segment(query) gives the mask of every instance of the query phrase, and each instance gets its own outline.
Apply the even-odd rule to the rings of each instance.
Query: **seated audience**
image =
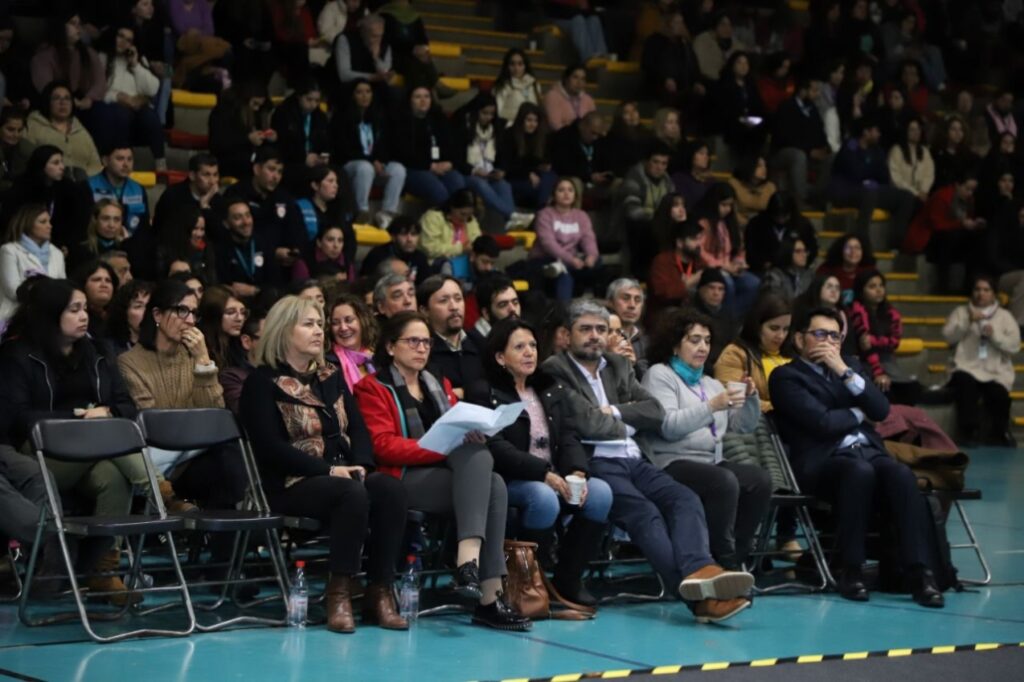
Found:
[[[690,104],[690,100],[704,94],[704,87],[700,80],[699,68],[683,14],[677,6],[670,5],[667,11],[661,13],[660,30],[650,35],[644,42],[640,62],[647,93],[655,97],[665,106],[679,109]]]
[[[733,35],[733,25],[729,15],[724,10],[718,10],[710,19],[705,31],[695,26],[694,30],[699,32],[694,39],[693,48],[702,78],[705,82],[713,84],[717,82],[729,58],[735,53],[746,49],[746,45]]]
[[[243,299],[255,297],[264,289],[273,287],[280,278],[272,244],[261,234],[255,232],[252,212],[247,201],[239,196],[226,201],[224,227],[228,234],[228,240],[216,253],[216,274],[219,282],[231,288],[235,295]]]
[[[607,56],[609,52],[605,40],[604,30],[600,19],[589,0],[547,0],[543,3],[545,16],[549,18],[565,33],[569,35],[581,62],[585,63],[592,59]]]
[[[180,203],[167,205],[159,215],[162,221],[161,234],[156,254],[156,273],[167,274],[172,263],[181,263],[188,266],[190,272],[202,277],[212,284],[218,283],[217,262],[217,248],[213,242],[215,238],[207,228],[223,230],[223,226],[207,222],[206,214],[210,211],[203,211],[198,202],[188,201]],[[230,249],[230,236],[226,243],[221,242],[221,248]]]
[[[739,161],[735,167],[732,176],[728,181],[736,196],[735,207],[736,218],[739,227],[745,228],[749,222],[759,214],[766,210],[772,197],[776,192],[776,185],[768,179],[768,171],[765,159],[760,156],[753,156]]]
[[[153,287],[152,283],[135,279],[119,287],[110,304],[107,322],[107,342],[117,355],[128,351],[138,343],[140,327]]]
[[[935,166],[930,152],[924,141],[924,124],[919,118],[911,118],[899,134],[898,142],[890,148],[888,159],[888,170],[894,186],[911,193],[922,203],[926,202],[933,185],[935,177]]]
[[[114,199],[99,199],[92,207],[92,216],[86,229],[86,237],[83,242],[73,245],[68,254],[68,262],[72,269],[112,252],[125,251],[131,241],[123,221],[124,207]],[[143,254],[139,254],[140,260]]]
[[[776,256],[772,259],[775,264],[763,275],[761,290],[770,292],[789,302],[804,294],[810,285],[814,275],[808,264],[810,260],[809,249],[802,239],[787,239],[779,246]]]
[[[505,130],[505,122],[496,118],[496,104],[493,96],[481,92],[467,106],[468,110],[464,117],[457,122],[456,137],[460,146],[461,156],[456,166],[466,178],[467,187],[475,192],[483,201],[486,207],[497,213],[506,222],[505,230],[528,225],[533,216],[517,213],[511,186],[505,178],[504,164],[498,157],[498,135]]]
[[[894,356],[902,338],[902,321],[900,313],[886,298],[886,277],[874,269],[861,272],[855,279],[853,289],[853,300],[847,310],[852,332],[856,337],[861,363],[879,388],[887,397],[891,404],[914,405],[921,385],[903,369]]]
[[[332,50],[336,72],[341,86],[340,100],[345,100],[349,93],[361,82],[372,88],[373,97],[379,96],[383,100],[389,95],[389,87],[395,83],[395,73],[392,47],[385,41],[385,19],[380,14],[372,14],[362,18],[355,30],[340,32],[332,42]]]
[[[611,313],[620,320],[620,328],[617,335],[629,345],[632,355],[631,363],[638,379],[642,379],[649,366],[647,358],[648,353],[649,339],[641,324],[643,318],[646,295],[640,282],[635,279],[623,277],[612,281],[607,288],[606,297]]]
[[[288,97],[275,109],[271,119],[271,126],[277,134],[276,144],[281,151],[285,177],[288,185],[293,192],[300,193],[305,184],[306,170],[326,165],[330,161],[331,144],[327,115],[320,109],[321,95],[320,87],[312,77],[302,78]]]
[[[245,381],[255,368],[256,356],[256,347],[265,330],[266,314],[257,309],[248,314],[242,326],[238,341],[244,356],[235,364],[220,369],[218,373],[218,380],[222,387],[225,405],[236,417],[240,417],[240,403]]]
[[[641,384],[660,404],[665,414],[660,430],[644,435],[645,451],[655,465],[698,495],[704,507],[711,554],[726,570],[741,570],[754,546],[755,532],[766,516],[772,492],[771,478],[760,466],[727,461],[723,454],[723,438],[727,432],[749,433],[755,430],[759,422],[761,407],[753,379],[748,375],[725,384],[705,373],[705,365],[710,349],[712,333],[708,319],[693,311],[676,310],[663,320],[653,340],[649,357],[652,364]],[[743,385],[738,391],[733,384]]]
[[[542,110],[535,104],[527,102],[522,105],[506,130],[498,135],[498,155],[501,159],[516,203],[534,209],[543,208],[550,199],[557,176],[553,170],[547,142],[548,138]]]
[[[934,189],[944,187],[952,183],[957,176],[973,166],[977,159],[970,146],[970,141],[967,135],[968,128],[964,119],[958,114],[950,114],[943,122],[939,122],[935,127],[935,134],[931,146],[931,150],[935,166],[935,179],[933,185]]]
[[[814,227],[798,210],[795,197],[787,191],[780,191],[773,194],[764,210],[758,214],[748,223],[744,233],[744,242],[751,270],[759,275],[775,265],[774,259],[784,241],[801,239],[808,250],[808,263],[813,263],[818,254],[818,245]]]
[[[737,614],[751,604],[746,596],[754,581],[748,573],[726,571],[715,563],[708,549],[708,533],[700,500],[694,492],[676,482],[646,459],[631,434],[659,433],[665,414],[659,402],[640,386],[624,358],[607,353],[609,312],[594,301],[580,300],[573,303],[569,311],[570,348],[545,360],[543,369],[570,390],[572,409],[580,438],[597,443],[586,447],[589,459],[589,474],[606,482],[614,493],[610,520],[623,528],[655,569],[668,589],[672,589],[689,604],[699,622],[720,622]]]
[[[693,303],[693,307],[711,320],[712,340],[707,363],[713,367],[725,346],[735,337],[739,324],[725,306],[726,292],[726,280],[720,268],[705,268],[701,272],[696,289],[696,299]]]
[[[642,122],[638,102],[634,100],[625,100],[619,106],[603,144],[607,147],[610,158],[610,171],[617,177],[623,177],[631,168],[645,160],[650,149],[654,146],[656,139],[651,129]],[[669,149],[665,152],[670,158],[674,150]]]
[[[715,183],[694,210],[693,218],[702,229],[701,257],[708,268],[719,268],[727,288],[726,304],[734,317],[741,318],[751,306],[759,287],[759,278],[749,271],[742,234],[739,229],[735,214],[735,194],[727,183]]]
[[[417,303],[415,286],[407,276],[392,273],[385,275],[378,280],[373,289],[373,303],[376,313],[382,318],[387,319],[400,312],[410,311],[415,312]]]
[[[357,383],[355,393],[361,413],[371,435],[374,457],[381,471],[401,479],[407,494],[409,507],[431,513],[454,515],[458,542],[453,588],[458,595],[477,600],[472,619],[475,624],[510,631],[529,631],[532,623],[507,604],[502,593],[502,578],[506,573],[503,547],[508,501],[505,483],[493,469],[493,458],[481,433],[471,431],[463,442],[446,455],[421,448],[417,441],[457,400],[446,377],[436,378],[426,369],[430,354],[431,334],[426,318],[414,312],[402,312],[384,322],[374,361],[378,371]]]
[[[95,202],[105,199],[112,200],[121,205],[125,214],[122,223],[127,233],[126,238],[134,235],[150,224],[148,198],[145,189],[131,177],[134,166],[134,155],[131,147],[116,147],[107,151],[102,158],[103,171],[89,178],[89,187]]]
[[[671,178],[677,192],[683,196],[686,206],[692,208],[697,206],[708,190],[715,182],[711,174],[710,152],[708,144],[702,140],[696,139],[685,144],[682,148],[680,154],[681,159],[678,170],[672,174]]]
[[[384,41],[391,47],[396,71],[405,77],[405,85],[410,91],[417,88],[437,89],[440,94],[450,95],[449,88],[438,83],[439,75],[430,53],[429,41],[422,18],[410,0],[393,0],[380,6],[379,10],[385,21]]]
[[[63,154],[57,147],[46,144],[36,148],[31,154],[24,173],[18,178],[2,198],[0,212],[0,225],[9,225],[14,214],[25,204],[42,204],[48,211],[53,228],[52,241],[60,248],[69,248],[84,240],[92,201],[87,185],[79,185],[72,180],[71,173],[65,166]]]
[[[273,144],[278,141],[278,134],[271,125],[273,107],[264,84],[253,81],[244,81],[219,94],[216,105],[210,112],[208,122],[209,150],[219,163],[219,170],[222,175],[235,177],[240,180],[248,177],[251,173],[252,156],[255,150],[268,143]]]
[[[821,203],[824,198],[823,193],[828,181],[828,174],[831,154],[824,121],[815,103],[821,96],[822,84],[805,76],[798,79],[793,96],[781,103],[772,123],[771,156],[770,160],[773,176],[785,180],[786,186],[801,206]],[[809,185],[809,178],[812,171],[815,178],[813,193]]]
[[[207,153],[199,153],[190,157],[188,163],[188,175],[186,181],[169,185],[163,192],[156,204],[153,215],[153,225],[159,238],[164,237],[165,217],[174,213],[174,208],[184,205],[193,205],[200,211],[206,226],[218,227],[223,209],[223,198],[220,192],[220,166],[217,158]]]
[[[345,293],[337,296],[328,307],[328,322],[330,331],[324,357],[327,361],[338,366],[350,391],[354,390],[355,384],[366,375],[374,373],[375,369],[372,363],[373,349],[376,345],[379,325],[367,306],[356,296]]]
[[[465,390],[483,377],[482,350],[464,329],[465,305],[462,286],[459,280],[449,275],[433,275],[425,280],[417,289],[417,299],[420,311],[429,322],[432,344],[428,368],[431,374],[445,378],[456,396],[463,399]]]
[[[432,91],[425,86],[411,88],[407,107],[395,128],[394,148],[396,152],[396,159],[406,167],[406,191],[425,201],[430,206],[440,206],[454,193],[466,187],[466,178],[456,169],[455,164],[464,154],[455,147],[451,126],[444,112],[434,105]]]
[[[498,118],[510,126],[519,116],[524,104],[539,105],[541,101],[540,86],[525,52],[518,48],[510,48],[505,54],[497,77],[492,88],[492,92],[496,102]]]
[[[639,277],[645,278],[652,258],[657,252],[657,246],[653,237],[653,218],[664,198],[676,191],[667,171],[670,157],[668,149],[657,145],[650,147],[645,159],[629,168],[618,190],[621,214],[624,221],[623,228],[626,232],[629,252],[630,271]]]
[[[435,269],[443,269],[456,277],[465,278],[470,274],[469,255],[472,243],[481,235],[481,229],[475,215],[476,198],[471,190],[463,189],[455,192],[445,201],[443,206],[437,209],[428,210],[420,219],[421,232],[420,247]]]
[[[900,562],[908,576],[914,600],[924,607],[941,608],[945,603],[929,564],[928,526],[929,520],[925,498],[920,494],[914,472],[888,454],[871,421],[882,421],[889,413],[889,403],[877,387],[848,365],[840,351],[842,337],[840,316],[833,309],[817,308],[807,312],[797,321],[794,342],[799,358],[772,373],[769,383],[780,434],[788,445],[794,473],[803,491],[828,501],[836,518],[840,566],[839,594],[852,601],[868,601],[869,593],[863,577],[867,523],[872,509],[885,505],[886,519],[896,524]]]
[[[769,392],[769,379],[774,370],[791,362],[793,358],[790,330],[792,319],[792,306],[789,301],[773,294],[762,294],[748,314],[737,337],[726,345],[714,365],[714,377],[723,384],[745,381],[748,377],[758,393],[761,411],[767,413],[773,409]]]
[[[493,272],[481,277],[473,291],[478,309],[479,316],[471,329],[467,332],[479,349],[484,350],[486,340],[496,323],[506,319],[519,319],[522,315],[521,303],[513,281],[501,272]]]
[[[221,371],[233,366],[242,365],[245,360],[245,353],[240,342],[242,329],[249,312],[244,303],[233,295],[229,288],[222,286],[212,286],[205,289],[199,303],[198,314],[199,320],[197,327],[202,333],[211,359]]]
[[[382,262],[390,258],[399,259],[408,265],[409,277],[416,285],[432,273],[426,256],[419,248],[421,233],[420,223],[406,216],[398,215],[389,223],[387,230],[391,238],[390,242],[373,247],[364,257],[359,275],[366,276],[374,272]]]
[[[874,255],[870,246],[855,234],[847,234],[833,241],[826,254],[824,262],[817,268],[816,274],[834,276],[839,281],[842,292],[842,301],[844,306],[849,304],[853,299],[854,282],[857,276],[865,271],[876,268]]]
[[[586,69],[581,64],[570,64],[563,71],[560,81],[552,85],[544,95],[543,102],[547,123],[551,131],[556,132],[582,118],[591,112],[596,111],[596,105],[592,97],[585,92],[586,78]]]
[[[612,160],[609,150],[603,139],[607,130],[603,116],[595,111],[584,115],[579,119],[567,125],[547,139],[550,146],[549,152],[554,172],[563,177],[572,177],[578,179],[586,187],[590,189],[592,196],[606,196],[611,187],[614,177],[610,169]]]
[[[166,9],[178,58],[174,68],[173,80],[175,87],[220,91],[230,79],[227,70],[217,64],[230,54],[231,44],[215,34],[211,3],[207,0],[167,0]]]
[[[723,139],[734,158],[757,154],[764,145],[769,131],[765,119],[767,115],[751,72],[750,56],[744,51],[734,51],[728,58],[722,70],[717,87],[717,96],[716,116],[719,120],[718,125],[723,134]]]
[[[535,222],[536,240],[530,252],[530,258],[544,265],[544,275],[554,279],[554,294],[557,301],[565,302],[571,299],[576,291],[586,286],[592,286],[597,278],[600,256],[597,246],[597,242],[589,216],[580,208],[581,198],[577,191],[577,184],[573,180],[561,178],[556,185],[550,206],[538,212]]]
[[[3,244],[0,248],[0,333],[18,308],[17,292],[26,279],[35,276],[41,276],[63,280],[66,276],[64,253],[51,243],[52,225],[46,207],[40,204],[24,204],[13,216],[9,223]]]
[[[599,602],[583,585],[583,575],[589,562],[599,551],[612,501],[612,492],[604,481],[588,476],[588,458],[575,430],[568,391],[539,366],[537,341],[534,329],[529,323],[516,319],[508,319],[497,323],[488,339],[484,359],[486,384],[478,386],[473,399],[490,408],[523,401],[527,405],[514,423],[488,439],[488,447],[494,457],[494,468],[505,480],[510,505],[519,508],[518,539],[537,543],[541,557],[547,557],[556,531],[560,536],[552,584],[559,595],[574,603],[593,608]],[[570,476],[587,479],[577,505],[573,502],[569,485],[565,478]],[[555,525],[567,516],[572,516],[563,536]]]
[[[648,309],[648,316],[653,318],[654,313],[668,307],[683,305],[697,288],[704,266],[700,256],[701,250],[701,226],[688,222],[676,222],[674,226],[674,243],[671,249],[663,250],[657,255],[651,265],[647,288],[650,298]]]
[[[980,275],[973,278],[971,295],[969,302],[954,309],[943,328],[943,335],[947,342],[955,345],[950,385],[953,390],[960,439],[961,443],[982,443],[1015,447],[1015,441],[1008,431],[1011,405],[1009,392],[1014,384],[1013,358],[1020,350],[1020,329],[1012,315],[1000,305],[996,297],[995,282],[991,277]],[[984,415],[988,430],[980,430]]]
[[[395,568],[402,550],[406,519],[406,494],[401,481],[384,473],[374,472],[373,447],[363,417],[338,368],[324,361],[324,333],[322,311],[315,303],[291,295],[278,301],[267,314],[264,332],[255,349],[256,369],[247,377],[241,394],[240,418],[253,443],[253,450],[272,512],[318,519],[329,538],[329,578],[325,589],[328,630],[345,633],[356,630],[351,600],[360,589],[356,576],[362,571],[362,547],[367,544],[367,589],[363,601],[363,622],[403,631],[409,625],[397,612],[393,590]]]
[[[0,114],[0,192],[5,191],[12,185],[14,178],[22,174],[34,147],[25,137],[27,113],[15,107],[5,107]]]
[[[344,253],[346,240],[343,227],[323,225],[313,242],[305,247],[302,254],[292,267],[291,277],[294,282],[314,278],[330,278],[338,282],[349,282],[355,279],[355,264],[347,261]]]

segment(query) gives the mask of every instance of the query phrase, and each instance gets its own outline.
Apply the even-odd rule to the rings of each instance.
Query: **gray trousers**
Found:
[[[46,504],[46,495],[43,475],[36,460],[32,457],[21,454],[8,445],[0,445],[0,535],[4,535],[24,543],[30,543],[34,540],[41,507]]]
[[[503,547],[508,503],[506,486],[502,478],[493,471],[493,459],[485,445],[469,443],[458,447],[448,455],[443,465],[427,467],[409,467],[402,480],[407,489],[408,508],[434,514],[450,514],[454,512],[459,540],[478,538],[482,540],[480,563],[480,577],[484,580],[504,576],[506,572]]]

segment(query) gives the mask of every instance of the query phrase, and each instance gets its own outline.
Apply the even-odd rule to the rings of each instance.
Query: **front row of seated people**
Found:
[[[838,524],[841,596],[859,601],[869,598],[861,572],[868,521],[876,504],[885,508],[899,530],[901,560],[913,579],[913,598],[923,606],[942,607],[943,597],[928,566],[927,513],[911,470],[888,455],[870,421],[882,420],[890,409],[884,395],[840,356],[841,320],[833,309],[814,308],[794,324],[795,361],[770,365],[753,379],[746,372],[728,386],[703,373],[713,340],[713,322],[690,308],[667,311],[647,353],[652,363],[640,384],[626,356],[609,351],[611,314],[595,300],[575,300],[569,308],[565,349],[540,362],[535,328],[514,316],[497,322],[486,339],[483,382],[465,388],[465,398],[490,406],[523,401],[527,406],[516,422],[492,438],[473,432],[447,457],[420,447],[416,440],[458,400],[447,378],[427,371],[432,336],[429,319],[416,311],[401,311],[383,320],[370,372],[355,382],[323,357],[329,348],[322,306],[314,301],[289,295],[271,307],[248,358],[255,365],[242,388],[239,415],[250,437],[272,510],[317,518],[329,535],[328,628],[339,633],[355,631],[352,599],[366,544],[368,584],[362,622],[405,630],[390,588],[402,547],[407,508],[454,517],[457,539],[454,592],[477,602],[472,622],[505,630],[528,630],[531,623],[510,605],[501,591],[508,506],[518,508],[516,536],[542,544],[565,522],[552,583],[566,599],[592,608],[597,602],[582,581],[587,563],[597,552],[609,521],[626,531],[668,588],[685,602],[699,622],[721,622],[747,608],[754,577],[743,570],[772,491],[765,471],[723,460],[723,438],[728,431],[751,432],[759,424],[766,375],[774,412],[802,487],[832,504]],[[150,295],[135,348],[121,356],[117,372],[87,337],[88,320],[83,291],[66,280],[37,283],[11,327],[13,342],[1,356],[7,384],[4,414],[11,447],[20,448],[35,420],[62,416],[129,417],[148,407],[223,407],[223,395],[210,354],[196,328],[198,300],[180,281],[161,282]],[[173,485],[161,480],[161,494],[174,501],[176,492],[211,508],[231,508],[244,494],[245,476],[238,451],[223,447],[197,456],[173,472]],[[132,483],[141,482],[138,455],[69,472],[51,468],[62,492],[74,490],[98,513],[125,513]],[[31,543],[42,474],[6,444],[0,457],[18,464],[5,470],[0,532]],[[758,321],[762,358],[777,357],[780,316]],[[95,546],[83,568],[116,568],[116,546]],[[580,505],[569,505],[569,475],[588,479]],[[119,601],[137,600],[116,577],[102,587],[120,590]]]

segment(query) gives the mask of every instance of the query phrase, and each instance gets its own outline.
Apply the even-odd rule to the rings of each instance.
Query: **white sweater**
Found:
[[[66,277],[64,256],[60,250],[51,244],[49,246],[50,254],[48,268],[44,269],[39,259],[17,242],[9,242],[0,247],[0,326],[13,316],[17,306],[16,291],[29,274],[42,273],[53,279],[62,279]]]
[[[160,86],[160,80],[146,67],[142,58],[133,69],[129,70],[125,58],[119,56],[115,58],[113,69],[107,81],[107,90],[104,100],[109,103],[117,102],[118,96],[122,94],[133,97],[140,95],[152,98],[156,96]],[[106,56],[101,54],[101,61],[106,69]]]
[[[540,97],[537,82],[533,76],[526,74],[520,79],[512,79],[499,90],[494,91],[497,107],[497,115],[506,121],[510,127],[515,119],[522,104],[528,102],[539,105]]]

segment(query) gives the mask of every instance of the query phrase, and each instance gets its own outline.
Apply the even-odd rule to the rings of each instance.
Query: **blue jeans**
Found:
[[[538,173],[541,182],[535,188],[528,179],[514,180],[510,181],[515,199],[519,204],[538,210],[546,206],[552,194],[558,179],[558,175],[552,171]]]
[[[165,155],[164,131],[156,111],[150,106],[143,107],[137,111],[116,103],[94,102],[89,110],[83,114],[83,123],[92,135],[97,148],[101,150],[142,145],[149,147],[155,159],[163,159]]]
[[[360,212],[368,211],[369,205],[369,196],[374,183],[383,183],[385,187],[382,205],[383,210],[393,214],[398,214],[401,194],[406,182],[406,168],[399,162],[388,162],[385,166],[386,178],[379,178],[376,174],[373,164],[364,160],[353,160],[344,165],[343,170],[351,181],[357,207]]]
[[[469,174],[466,178],[466,185],[482,198],[486,206],[500,214],[507,221],[515,209],[515,203],[511,186],[505,180],[495,180]]]
[[[534,530],[541,530],[551,528],[563,513],[580,513],[585,519],[598,523],[604,523],[607,519],[612,503],[612,492],[607,483],[597,478],[590,478],[587,482],[587,500],[582,508],[570,507],[564,501],[550,486],[540,481],[511,480],[506,482],[509,506],[520,508],[520,522],[523,528]]]
[[[760,279],[749,271],[745,271],[738,275],[731,275],[723,270],[722,274],[725,280],[726,292],[725,304],[734,318],[742,318],[752,306],[757,296],[760,285]]]
[[[437,207],[445,203],[451,194],[466,187],[466,179],[459,171],[452,170],[440,176],[428,170],[407,170],[405,187],[408,192],[428,203],[432,207]]]
[[[580,62],[585,62],[597,55],[609,53],[600,19],[595,15],[585,16],[579,14],[569,19],[554,20],[554,23],[564,32],[570,35],[571,39],[579,54]]]

